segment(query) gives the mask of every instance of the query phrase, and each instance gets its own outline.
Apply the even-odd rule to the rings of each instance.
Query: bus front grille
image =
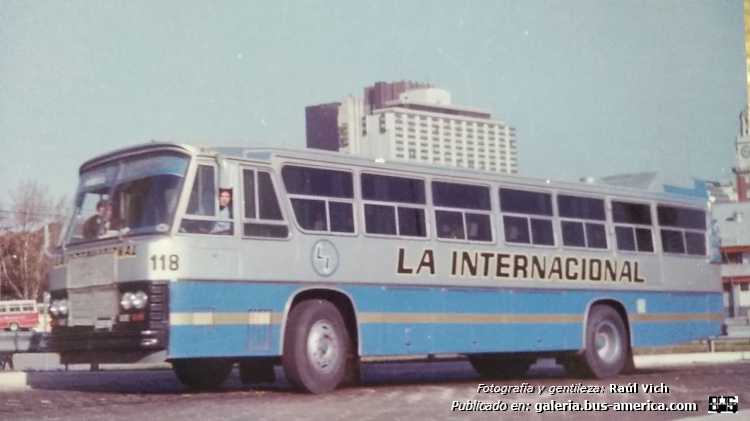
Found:
[[[80,290],[72,289],[68,290],[68,294],[70,310],[68,322],[70,326],[91,326],[103,329],[110,330],[119,310],[119,292],[115,285],[110,285],[101,287],[81,289]]]
[[[67,285],[69,289],[108,285],[114,285],[116,276],[116,259],[114,253],[101,254],[81,257],[73,259],[69,262]]]

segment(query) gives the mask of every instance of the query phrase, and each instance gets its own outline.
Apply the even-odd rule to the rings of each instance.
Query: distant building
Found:
[[[376,159],[409,161],[439,164],[515,174],[518,170],[515,129],[498,120],[492,119],[490,113],[484,110],[452,105],[449,91],[435,88],[425,88],[402,92],[397,100],[386,102],[384,108],[374,110],[372,115],[365,115],[364,129],[359,150],[361,155]]]
[[[393,101],[398,99],[400,94],[410,90],[425,88],[430,88],[431,86],[425,83],[409,81],[401,81],[392,83],[382,82],[378,82],[366,88],[364,93],[365,111],[366,115],[371,115],[376,110],[385,108],[387,102]]]
[[[338,124],[339,103],[328,103],[305,107],[306,131],[306,142],[308,148],[328,150],[335,151],[339,151]]]
[[[735,142],[736,158],[736,164],[733,170],[736,175],[737,182],[736,187],[737,194],[739,202],[746,202],[750,201],[750,117],[748,114],[748,107],[745,108],[740,115],[740,132]]]
[[[716,204],[738,202],[738,197],[734,184],[727,181],[706,181],[708,191],[711,202]]]
[[[379,159],[423,162],[516,174],[518,170],[515,129],[498,120],[493,120],[489,111],[452,105],[450,93],[421,82],[401,81],[392,83],[378,82],[364,89],[364,99],[348,96],[337,102],[310,106],[306,107],[307,148],[332,150]]]
[[[425,83],[409,81],[392,82],[378,82],[364,89],[364,100],[350,95],[337,102],[314,105],[305,108],[306,124],[306,142],[308,148],[336,151],[339,150],[346,153],[356,154],[360,153],[357,149],[353,149],[350,145],[358,146],[362,131],[363,118],[374,110],[384,107],[386,102],[398,98],[399,94],[411,89],[427,87],[431,86]]]
[[[719,239],[720,251],[722,258],[722,266],[721,270],[724,289],[724,303],[729,317],[748,317],[750,310],[750,202],[742,202],[740,203],[726,203],[713,206],[712,213]]]
[[[342,99],[339,104],[337,125],[338,129],[339,151],[346,153],[358,155],[360,152],[358,148],[361,143],[363,119],[365,115],[364,110],[364,104],[363,99],[349,96]]]
[[[750,119],[747,106],[740,115],[740,132],[735,141],[736,164],[733,169],[736,175],[736,190],[733,189],[730,183],[717,183],[713,186],[708,183],[714,205],[712,207],[712,218],[715,222],[719,243],[719,248],[722,258],[722,278],[724,289],[725,306],[730,317],[747,317],[750,310]]]

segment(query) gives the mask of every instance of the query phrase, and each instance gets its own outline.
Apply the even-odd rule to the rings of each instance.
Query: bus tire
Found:
[[[612,307],[605,305],[594,305],[590,311],[586,327],[586,340],[583,361],[590,376],[600,379],[612,378],[620,374],[625,366],[629,351],[629,347],[624,324],[618,312]]]
[[[468,355],[469,362],[477,373],[483,377],[490,379],[514,379],[523,377],[527,373],[530,366],[534,363],[534,359],[522,357],[506,357],[498,355],[489,354],[483,354],[479,355]]]
[[[293,386],[299,390],[315,394],[325,393],[334,390],[344,379],[347,368],[347,360],[351,345],[349,335],[342,317],[337,308],[329,301],[316,299],[304,301],[293,307],[289,314],[284,339],[282,362],[286,377]]]
[[[233,364],[232,360],[205,358],[198,359],[177,359],[172,361],[173,370],[179,381],[184,385],[193,390],[210,390],[217,389],[227,378],[232,370]]]
[[[9,331],[13,332],[17,332],[19,330],[19,326],[18,323],[14,322],[11,322],[8,327]]]

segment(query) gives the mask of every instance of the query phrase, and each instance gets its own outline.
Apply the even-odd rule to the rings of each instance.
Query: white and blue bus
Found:
[[[655,173],[564,183],[448,167],[379,162],[335,153],[237,147],[203,147],[166,143],[152,143],[111,152],[82,164],[74,214],[57,247],[50,281],[52,332],[50,344],[65,363],[116,363],[170,361],[178,378],[191,388],[215,388],[223,382],[237,363],[244,381],[270,381],[278,363],[293,386],[312,393],[328,392],[357,375],[360,358],[384,356],[464,354],[480,374],[493,377],[522,375],[538,357],[554,357],[568,369],[598,378],[611,378],[631,366],[634,347],[671,345],[718,335],[723,319],[720,277],[705,185],[695,180],[673,182]]]

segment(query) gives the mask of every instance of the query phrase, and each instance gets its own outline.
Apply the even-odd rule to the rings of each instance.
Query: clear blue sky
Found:
[[[747,98],[742,0],[582,1],[298,1],[82,1],[50,2],[0,0],[0,207],[9,205],[7,191],[24,179],[35,179],[59,195],[73,195],[79,165],[86,159],[109,150],[154,139],[164,140],[304,146],[304,106],[334,101],[348,94],[361,96],[363,87],[377,81],[413,80],[429,82],[451,92],[454,104],[486,109],[517,129],[520,174],[573,181],[582,176],[660,170],[711,179],[730,179],[739,117]]]

